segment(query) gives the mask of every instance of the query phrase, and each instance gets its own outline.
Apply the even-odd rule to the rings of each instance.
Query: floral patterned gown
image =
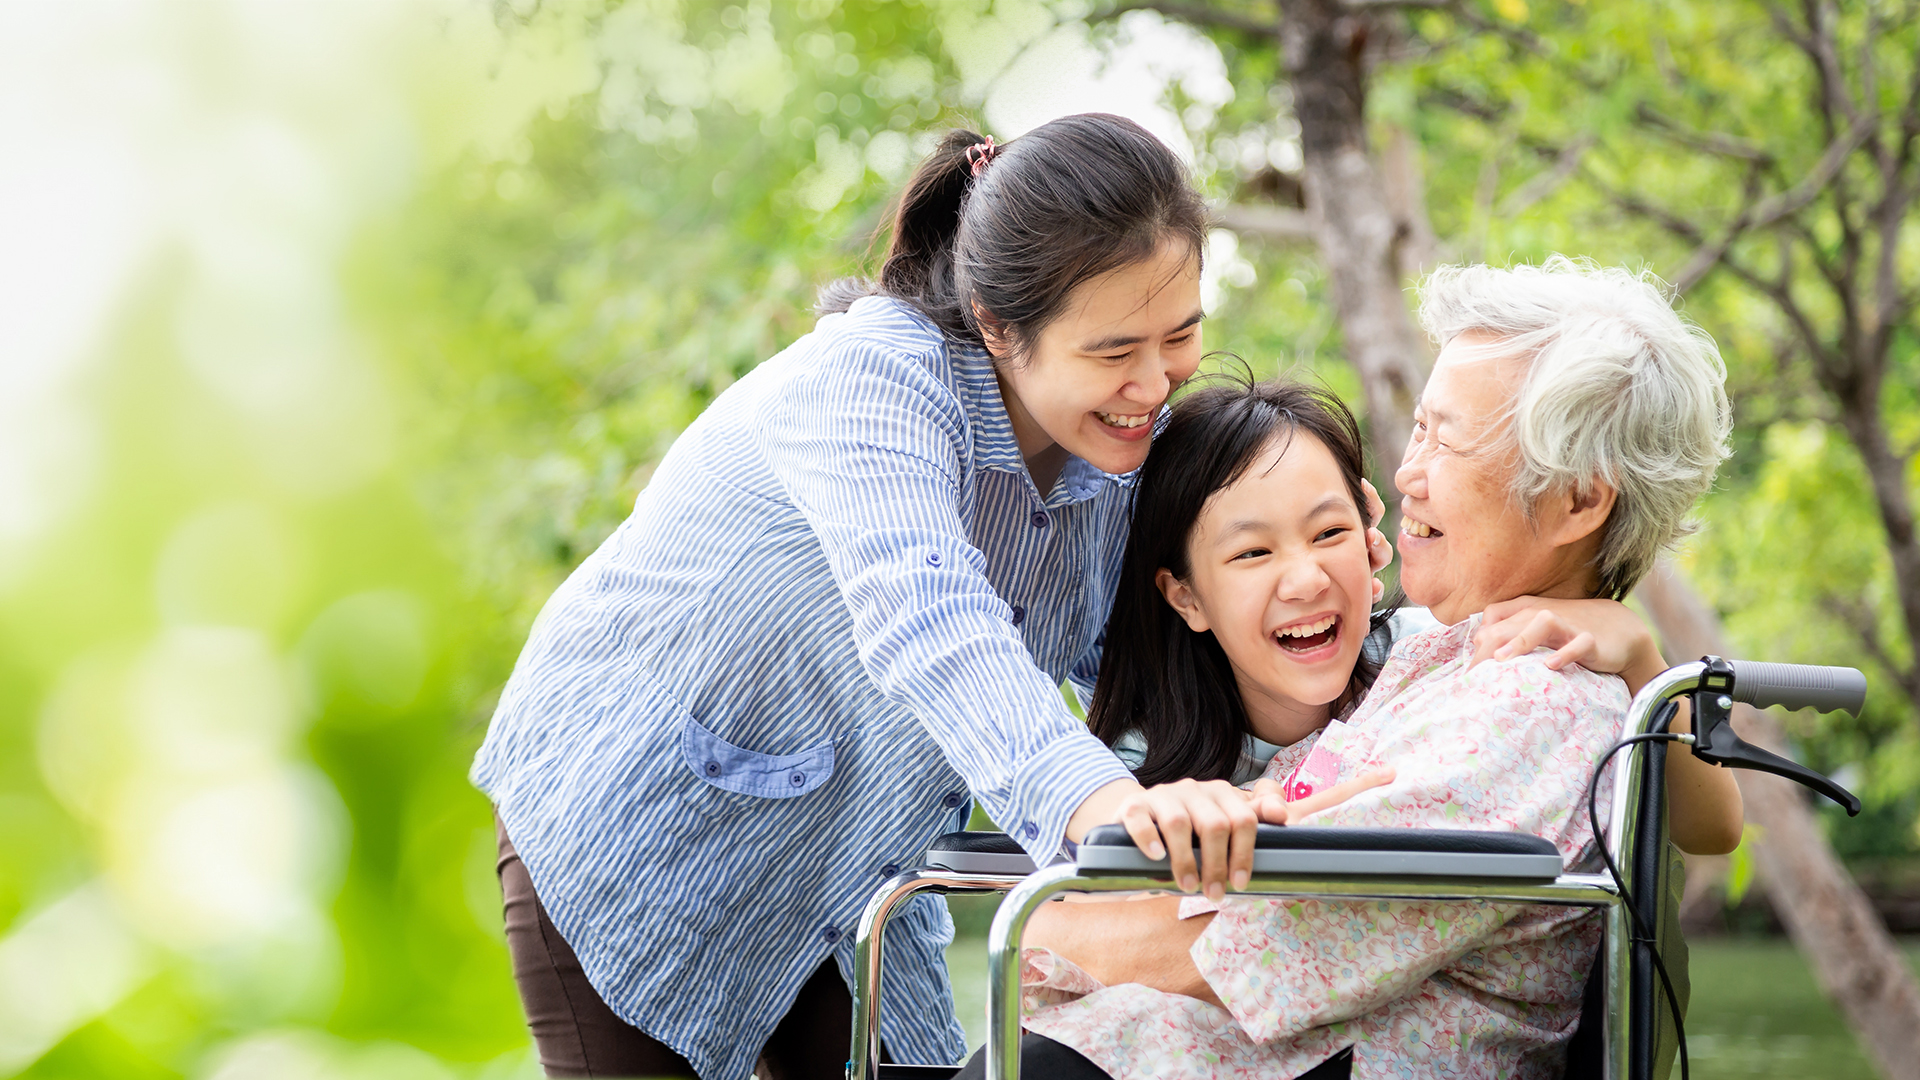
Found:
[[[1028,1030],[1073,1047],[1116,1078],[1292,1078],[1352,1045],[1354,1079],[1432,1077],[1558,1077],[1564,1066],[1565,1044],[1579,1018],[1585,979],[1601,938],[1598,915],[1578,909],[1471,901],[1367,901],[1234,897],[1218,907],[1197,896],[1182,902],[1181,917],[1218,912],[1191,952],[1195,963],[1225,1007],[1132,984],[1105,987],[1046,949],[1027,951]],[[1319,788],[1377,763],[1395,767],[1396,780],[1309,818],[1312,825],[1510,830],[1536,834],[1553,842],[1570,868],[1598,864],[1584,804],[1588,775],[1619,732],[1629,699],[1621,680],[1575,667],[1556,672],[1545,667],[1546,652],[1468,667],[1477,617],[1401,641],[1371,691],[1345,722],[1329,723],[1310,749],[1277,756],[1267,775],[1295,787]],[[1611,782],[1603,779],[1599,806],[1610,804]]]

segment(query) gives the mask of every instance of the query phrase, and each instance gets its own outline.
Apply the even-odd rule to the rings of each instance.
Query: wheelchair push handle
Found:
[[[1703,667],[1698,686],[1692,694],[1695,738],[1691,749],[1695,756],[1716,765],[1767,772],[1800,784],[1840,804],[1853,817],[1862,810],[1859,798],[1827,777],[1790,760],[1745,742],[1735,733],[1731,721],[1731,706],[1736,701],[1759,707],[1817,708],[1823,711],[1842,710],[1855,714],[1864,704],[1866,685],[1864,675],[1856,669],[1729,660],[1711,656],[1701,658]]]
[[[1857,715],[1864,703],[1867,686],[1864,674],[1855,668],[1787,664],[1737,660],[1728,662],[1733,674],[1732,699],[1761,708],[1778,705],[1791,709],[1814,708],[1820,711],[1843,711]]]

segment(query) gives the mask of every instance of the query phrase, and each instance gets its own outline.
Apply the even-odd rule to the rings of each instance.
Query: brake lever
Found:
[[[1692,694],[1694,742],[1691,749],[1695,756],[1717,766],[1746,769],[1774,774],[1809,788],[1841,805],[1850,816],[1857,816],[1862,807],[1858,797],[1828,778],[1797,763],[1747,743],[1736,735],[1731,722],[1733,671],[1731,665],[1719,657],[1708,657],[1700,689]]]

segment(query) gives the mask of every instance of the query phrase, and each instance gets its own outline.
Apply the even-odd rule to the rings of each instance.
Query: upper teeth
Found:
[[[1277,632],[1280,636],[1299,637],[1310,637],[1324,632],[1332,627],[1337,621],[1337,616],[1330,615],[1314,622],[1301,624],[1283,628]]]
[[[1433,531],[1430,525],[1407,518],[1402,519],[1402,530],[1410,535],[1418,537],[1429,537]]]
[[[1095,414],[1105,423],[1112,426],[1127,428],[1137,427],[1149,421],[1152,414],[1142,414],[1135,416],[1131,416],[1101,412]]]

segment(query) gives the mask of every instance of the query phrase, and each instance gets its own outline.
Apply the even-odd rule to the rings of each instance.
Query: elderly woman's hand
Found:
[[[1601,599],[1558,599],[1524,596],[1488,605],[1475,635],[1473,665],[1489,659],[1502,660],[1524,655],[1542,647],[1555,650],[1545,663],[1553,671],[1575,662],[1591,671],[1620,675],[1634,694],[1667,666],[1648,627],[1632,611],[1616,601]]]
[[[1385,766],[1378,766],[1364,771],[1353,779],[1336,784],[1307,798],[1290,802],[1286,800],[1283,785],[1277,781],[1265,778],[1257,780],[1248,794],[1262,822],[1279,825],[1294,825],[1309,815],[1344,802],[1364,791],[1391,783],[1396,777],[1395,769]]]

